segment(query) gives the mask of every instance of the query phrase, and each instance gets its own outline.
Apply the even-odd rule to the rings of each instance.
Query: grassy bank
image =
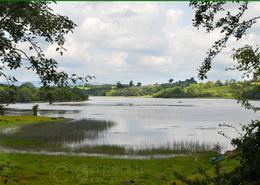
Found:
[[[92,157],[81,157],[59,156],[36,155],[28,154],[8,154],[0,153],[0,162],[2,169],[2,173],[0,173],[0,183],[6,182],[9,185],[38,185],[61,184],[65,185],[96,184],[105,185],[103,184],[120,185],[136,184],[143,185],[157,185],[170,184],[174,181],[175,177],[173,172],[177,172],[186,176],[193,176],[197,174],[198,169],[207,169],[208,172],[211,173],[213,166],[208,159],[213,155],[210,153],[197,154],[192,156],[180,157],[165,159],[138,160],[115,159]],[[238,163],[234,160],[227,161],[222,162],[224,169],[229,170],[233,169]]]

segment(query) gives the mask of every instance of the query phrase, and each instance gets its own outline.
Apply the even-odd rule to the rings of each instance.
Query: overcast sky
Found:
[[[141,82],[145,84],[166,82],[171,78],[178,80],[193,77],[197,78],[198,68],[206,55],[208,49],[216,39],[220,38],[220,34],[216,32],[208,34],[203,30],[198,30],[192,26],[193,11],[186,2],[155,3],[149,2],[128,3],[116,2],[112,3],[66,2],[59,2],[55,5],[51,5],[54,11],[62,15],[66,15],[78,25],[73,34],[68,34],[65,46],[67,52],[61,57],[55,51],[56,46],[48,46],[46,49],[47,56],[55,58],[59,63],[60,68],[69,73],[76,73],[80,75],[93,75],[97,78],[92,82],[109,83],[114,83],[118,81],[128,83],[131,79],[135,82]],[[233,39],[218,57],[214,61],[213,68],[208,75],[209,80],[226,79],[234,78],[238,80],[240,75],[236,72],[231,71],[227,72],[225,68],[234,64],[230,56],[233,48],[246,43],[256,45],[259,40],[259,23],[238,43]],[[14,74],[19,80],[24,81],[37,80],[37,78],[29,72],[20,70]],[[250,5],[250,11],[246,16],[251,17],[260,14],[260,3],[254,3]]]

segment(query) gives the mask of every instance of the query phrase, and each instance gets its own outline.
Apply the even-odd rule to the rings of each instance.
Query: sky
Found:
[[[79,75],[92,75],[97,78],[90,83],[115,83],[119,81],[127,83],[131,80],[145,84],[162,83],[167,82],[171,77],[175,81],[193,77],[197,78],[198,74],[197,70],[203,61],[207,51],[210,47],[217,39],[221,38],[221,34],[217,31],[209,33],[202,29],[198,30],[192,26],[192,20],[194,12],[187,2],[165,2],[161,3],[151,2],[97,2],[93,3],[87,2],[60,2],[50,5],[56,13],[67,16],[77,24],[73,34],[66,35],[65,47],[67,50],[62,57],[55,51],[56,45],[49,45],[44,47],[46,56],[54,58],[59,62],[59,70],[63,70],[69,73],[75,73]],[[241,41],[237,42],[232,38],[222,53],[215,58],[212,69],[208,74],[208,80],[240,79],[240,73],[233,71],[225,71],[226,68],[235,65],[231,57],[232,49],[247,44],[256,45],[260,38],[260,27],[257,23]],[[12,72],[20,81],[38,81],[37,77],[30,72],[23,70]],[[246,17],[252,17],[259,14],[260,7],[260,3],[251,3]],[[231,10],[236,8],[232,5],[228,5]]]

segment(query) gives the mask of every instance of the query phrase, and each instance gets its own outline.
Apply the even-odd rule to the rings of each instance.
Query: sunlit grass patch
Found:
[[[26,124],[30,124],[40,122],[49,122],[62,121],[66,120],[63,118],[56,118],[50,117],[34,116],[24,115],[22,116],[0,116],[0,128],[6,127],[15,126]]]

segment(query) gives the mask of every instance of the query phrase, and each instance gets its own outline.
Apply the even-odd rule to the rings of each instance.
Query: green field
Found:
[[[138,160],[116,159],[93,157],[51,156],[43,155],[21,154],[8,154],[0,153],[0,160],[3,170],[0,177],[2,184],[6,177],[7,184],[12,185],[38,185],[61,184],[65,185],[94,184],[105,185],[103,184],[120,185],[135,184],[144,185],[159,184],[157,185],[170,184],[176,179],[174,172],[180,173],[186,176],[198,176],[197,171],[199,169],[204,169],[212,175],[213,167],[209,160],[212,154],[208,153],[193,155],[195,156],[179,157],[164,159]],[[226,171],[234,168],[238,163],[234,160],[229,161],[223,161],[223,167]],[[3,167],[2,166],[10,163],[9,167]]]

